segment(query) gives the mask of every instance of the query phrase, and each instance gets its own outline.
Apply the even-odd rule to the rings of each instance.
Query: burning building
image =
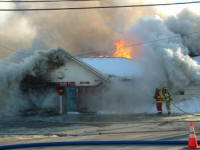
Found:
[[[129,45],[122,41],[116,42],[116,51],[95,51],[95,56],[104,58],[77,58],[62,49],[56,49],[45,51],[37,51],[33,52],[29,51],[23,52],[9,60],[1,63],[1,80],[0,111],[7,112],[20,109],[35,108],[43,109],[46,108],[59,108],[59,97],[55,89],[61,89],[63,103],[66,102],[66,111],[72,111],[91,112],[101,110],[109,112],[141,113],[152,112],[153,101],[153,95],[156,88],[168,87],[172,91],[180,91],[194,83],[199,85],[200,81],[200,67],[189,55],[189,49],[177,34],[173,32],[168,28],[163,20],[158,18],[146,17],[141,20],[127,31],[127,41]],[[99,109],[90,109],[98,106],[102,107]],[[111,57],[126,57],[124,58],[109,58]],[[176,39],[168,38],[176,36]],[[112,90],[106,90],[111,86]],[[13,106],[18,108],[13,110]],[[94,102],[102,102],[101,104]]]
[[[66,60],[68,60],[61,66],[56,68],[49,73],[49,77],[48,81],[58,89],[62,89],[63,90],[61,94],[62,98],[63,111],[68,112],[88,112],[88,105],[89,101],[94,101],[99,99],[94,99],[88,98],[92,95],[103,92],[106,88],[107,84],[109,84],[110,80],[114,78],[124,81],[128,81],[133,79],[131,78],[139,75],[139,65],[132,60],[131,59],[115,57],[105,57],[77,58],[68,53]],[[59,98],[58,99],[59,102]]]
[[[16,90],[7,90],[8,93],[2,92],[1,97],[10,97],[6,100],[2,98],[1,103],[2,108],[0,113],[8,111],[10,113],[14,110],[18,112],[29,114],[40,112],[48,112],[52,111],[57,113],[62,104],[62,111],[67,112],[91,112],[98,111],[97,109],[93,110],[90,109],[93,102],[100,100],[99,96],[104,94],[111,81],[116,79],[124,82],[132,80],[132,76],[138,76],[139,72],[139,68],[137,63],[133,59],[130,49],[124,47],[124,42],[119,40],[116,44],[116,50],[111,56],[104,56],[79,58],[72,55],[63,49],[60,48],[41,51],[28,52],[20,51],[9,58],[8,61],[1,63],[2,67],[8,65],[11,69],[6,72],[11,71],[12,77],[2,74],[2,91],[8,87]],[[12,105],[17,108],[11,110]],[[93,95],[98,96],[98,98],[94,98]],[[25,54],[29,56],[23,57]],[[15,80],[15,84],[11,81]],[[18,105],[15,105],[17,101]]]
[[[67,54],[65,60],[66,60],[63,65],[59,66],[48,73],[48,77],[49,77],[48,81],[57,88],[58,95],[61,95],[60,103],[60,107],[65,107],[60,111],[71,112],[87,112],[92,110],[87,109],[90,107],[91,101],[96,101],[100,99],[96,98],[91,98],[91,95],[98,95],[106,90],[107,84],[112,81],[109,79],[118,79],[122,81],[127,81],[132,80],[132,77],[139,75],[139,69],[138,65],[133,61],[133,57],[131,49],[129,47],[125,47],[125,41],[120,40],[115,43],[116,49],[114,53],[110,56],[106,55],[106,56],[91,57],[85,58],[79,58],[75,57],[68,53]],[[62,92],[58,93],[60,89]]]
[[[51,102],[47,104],[53,103],[55,105],[50,107],[52,108],[47,107],[49,111],[53,110],[55,112],[62,111],[59,113],[68,112],[92,112],[97,110],[89,109],[92,103],[99,101],[99,97],[97,99],[91,96],[98,96],[103,95],[111,81],[116,79],[125,82],[132,80],[134,76],[138,76],[140,73],[139,69],[139,65],[134,61],[130,49],[125,47],[125,42],[121,40],[115,43],[116,51],[110,56],[104,56],[79,58],[72,55],[64,50],[59,48],[46,51],[40,51],[36,52],[35,57],[32,57],[32,60],[28,60],[27,66],[20,80],[19,79],[20,91],[24,98],[22,99],[29,99],[24,103],[28,103],[28,107],[26,107],[24,112],[30,111],[35,112],[41,109],[39,105],[44,101],[38,97],[43,97],[44,93],[49,93],[53,94]],[[46,110],[42,108],[44,111]]]
[[[89,109],[91,104],[100,99],[90,96],[93,95],[99,96],[103,94],[107,88],[106,88],[109,83],[112,82],[111,79],[116,79],[125,82],[129,81],[133,79],[133,77],[139,76],[140,72],[139,65],[133,60],[133,56],[131,48],[125,46],[125,41],[120,40],[115,43],[116,49],[114,53],[110,56],[106,55],[105,56],[101,55],[97,57],[77,58],[68,53],[67,62],[61,67],[57,68],[50,73],[50,81],[55,84],[61,89],[65,92],[62,93],[63,101],[63,105],[65,105],[65,111],[69,112],[73,111],[86,112],[95,111]]]

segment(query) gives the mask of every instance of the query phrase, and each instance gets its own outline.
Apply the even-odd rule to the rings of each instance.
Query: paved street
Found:
[[[24,143],[39,142],[68,141],[91,140],[183,140],[187,140],[188,136],[189,122],[194,121],[196,132],[200,131],[200,120],[199,116],[185,115],[162,116],[152,115],[101,115],[89,114],[87,115],[70,115],[54,117],[40,117],[24,118],[23,117],[24,121],[17,120],[13,121],[1,121],[3,122],[0,126],[0,145],[7,144]],[[118,149],[122,150],[137,149],[184,149],[183,146],[143,146],[130,146],[74,146],[69,148],[76,150],[87,149]],[[36,148],[39,149],[55,149],[55,147],[47,147],[45,148]],[[56,149],[66,149],[66,147],[56,147]]]

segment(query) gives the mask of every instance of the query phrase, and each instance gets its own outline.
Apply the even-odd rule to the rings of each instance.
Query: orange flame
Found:
[[[122,57],[130,59],[134,59],[133,58],[131,51],[131,48],[125,47],[126,42],[122,40],[119,40],[115,42],[116,50],[112,56],[115,57]]]
[[[121,57],[129,59],[133,59],[132,50],[131,48],[126,46],[126,42],[123,40],[119,40],[114,43],[114,44],[116,48],[115,52],[111,55],[98,55],[96,56],[101,58],[104,57]]]

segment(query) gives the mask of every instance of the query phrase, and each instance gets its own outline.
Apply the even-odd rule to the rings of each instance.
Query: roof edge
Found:
[[[109,78],[108,76],[104,76],[106,75],[100,72],[100,71],[95,69],[95,68],[88,64],[82,61],[71,54],[65,50],[67,54],[67,56],[77,63],[84,67],[85,68],[90,71],[94,74],[100,78],[104,81],[106,82],[110,79]],[[63,48],[58,48],[61,49]]]

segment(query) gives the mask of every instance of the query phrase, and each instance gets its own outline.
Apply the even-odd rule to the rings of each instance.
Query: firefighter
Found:
[[[163,88],[162,91],[164,98],[166,102],[166,106],[169,116],[171,113],[170,103],[171,101],[171,96],[167,88]]]
[[[160,89],[156,88],[155,94],[154,97],[156,100],[156,105],[158,113],[158,114],[162,114],[162,104],[163,98],[162,91]]]

